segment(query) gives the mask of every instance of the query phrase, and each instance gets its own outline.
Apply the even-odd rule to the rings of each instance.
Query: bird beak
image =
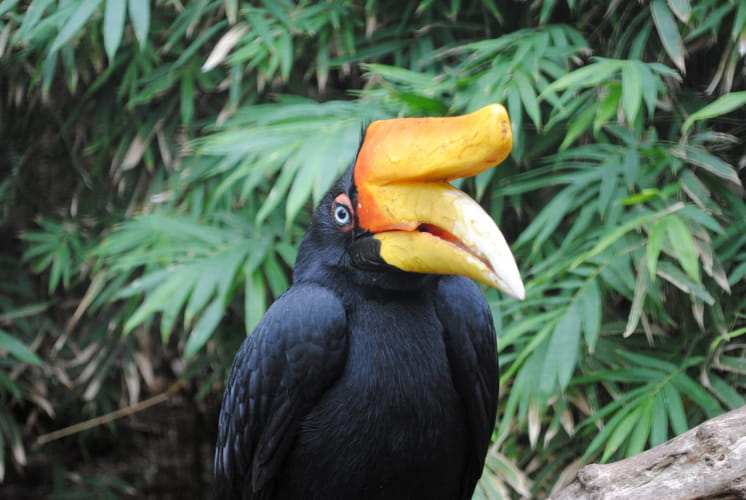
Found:
[[[518,299],[525,298],[525,290],[515,260],[505,239],[495,223],[476,201],[449,184],[449,180],[477,175],[505,159],[512,148],[511,126],[504,106],[493,104],[467,115],[441,118],[404,118],[372,122],[368,128],[354,168],[355,184],[358,190],[357,207],[358,226],[372,234],[381,244],[377,254],[386,264],[408,272],[463,275],[499,289]]]

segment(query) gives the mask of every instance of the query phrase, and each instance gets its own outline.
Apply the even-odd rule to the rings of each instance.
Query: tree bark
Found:
[[[610,464],[591,464],[580,469],[574,481],[548,500],[618,500],[625,499],[646,500],[699,500],[712,499],[725,500],[746,499],[746,406],[709,420],[690,430],[656,447],[629,458]]]

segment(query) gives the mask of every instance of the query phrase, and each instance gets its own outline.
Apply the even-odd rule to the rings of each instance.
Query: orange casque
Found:
[[[492,104],[468,115],[439,118],[402,118],[373,122],[368,128],[355,165],[354,174],[357,191],[357,214],[359,226],[370,232],[382,243],[381,256],[388,263],[405,271],[464,275],[500,289],[517,298],[524,298],[525,292],[512,253],[496,225],[473,199],[449,184],[450,180],[477,175],[505,159],[512,148],[512,133],[508,115],[503,106]]]

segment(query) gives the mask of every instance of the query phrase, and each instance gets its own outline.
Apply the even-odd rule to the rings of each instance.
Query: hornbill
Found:
[[[494,104],[467,115],[442,118],[402,118],[372,122],[367,128],[355,162],[321,200],[297,254],[292,286],[276,300],[236,354],[222,402],[214,466],[216,499],[470,499],[483,467],[495,419],[498,393],[498,368],[495,333],[490,308],[472,278],[521,299],[526,294],[513,256],[497,226],[476,202],[447,181],[477,174],[504,160],[513,145],[510,124],[504,107]]]

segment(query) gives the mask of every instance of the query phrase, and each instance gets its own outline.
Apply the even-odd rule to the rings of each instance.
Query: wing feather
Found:
[[[216,480],[215,499],[257,499],[271,496],[272,481],[292,445],[300,422],[343,371],[346,358],[347,342],[345,309],[336,295],[327,289],[317,285],[304,284],[293,286],[272,305],[251,335],[243,342],[235,358],[226,386],[220,417],[214,467]]]

